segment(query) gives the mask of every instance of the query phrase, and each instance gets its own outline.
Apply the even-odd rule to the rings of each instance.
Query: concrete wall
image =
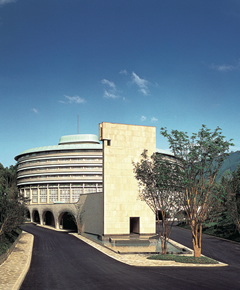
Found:
[[[139,126],[109,123],[102,122],[99,126],[99,139],[103,141],[103,152],[104,192],[104,235],[130,234],[130,217],[140,218],[139,228],[140,234],[150,234],[155,233],[155,216],[146,203],[138,198],[138,185],[133,173],[133,167],[132,162],[139,161],[140,156],[144,149],[148,150],[150,155],[156,151],[156,127]]]
[[[39,213],[40,223],[43,225],[45,215],[47,211],[51,212],[53,214],[55,227],[59,229],[61,218],[65,212],[71,213],[75,218],[75,219],[79,221],[79,230],[85,232],[102,235],[103,231],[103,193],[102,192],[98,193],[92,193],[80,196],[78,203],[72,204],[59,204],[27,205],[30,212],[31,221],[33,221],[33,215],[35,210]]]
[[[79,201],[76,206],[79,214],[78,217],[80,224],[81,232],[83,232],[101,235],[103,234],[103,194],[102,192],[100,193],[95,193],[84,195],[81,196]]]

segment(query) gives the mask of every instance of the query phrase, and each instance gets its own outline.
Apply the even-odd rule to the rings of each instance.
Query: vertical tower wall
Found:
[[[141,234],[150,234],[155,233],[155,215],[143,200],[142,202],[138,196],[139,192],[137,182],[134,176],[132,162],[140,161],[140,156],[144,149],[148,149],[149,155],[156,151],[156,128],[152,127],[131,125],[108,123],[104,122],[99,125],[99,138],[103,143],[103,160],[104,208],[104,235],[116,234],[129,234],[131,227]],[[135,223],[130,226],[130,220]]]

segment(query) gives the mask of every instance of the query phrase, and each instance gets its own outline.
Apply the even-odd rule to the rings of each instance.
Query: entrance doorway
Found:
[[[130,233],[133,233],[140,234],[140,218],[138,217],[130,217]]]

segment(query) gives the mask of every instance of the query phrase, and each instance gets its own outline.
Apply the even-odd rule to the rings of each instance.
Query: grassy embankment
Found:
[[[1,236],[0,239],[0,255],[4,254],[11,246],[15,241],[21,233],[22,232],[21,229],[18,228],[17,230],[7,234]]]

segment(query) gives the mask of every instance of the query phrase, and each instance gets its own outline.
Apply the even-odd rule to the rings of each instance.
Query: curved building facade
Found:
[[[30,198],[30,205],[39,204],[70,203],[78,202],[80,195],[102,191],[102,147],[96,135],[87,134],[83,135],[79,134],[60,137],[59,145],[39,147],[23,151],[15,157],[18,168],[18,176],[17,183],[20,191],[24,196]]]
[[[155,234],[155,215],[144,201],[139,198],[138,183],[134,176],[132,162],[138,161],[144,148],[149,150],[149,155],[156,151],[156,127],[101,122],[99,126],[99,138],[95,135],[76,135],[62,136],[58,145],[34,148],[22,152],[15,157],[18,168],[17,184],[21,193],[30,200],[28,206],[31,221],[57,228],[67,228],[69,214],[74,218],[78,232],[90,233],[106,238],[113,235],[128,235],[132,233],[143,234]]]

